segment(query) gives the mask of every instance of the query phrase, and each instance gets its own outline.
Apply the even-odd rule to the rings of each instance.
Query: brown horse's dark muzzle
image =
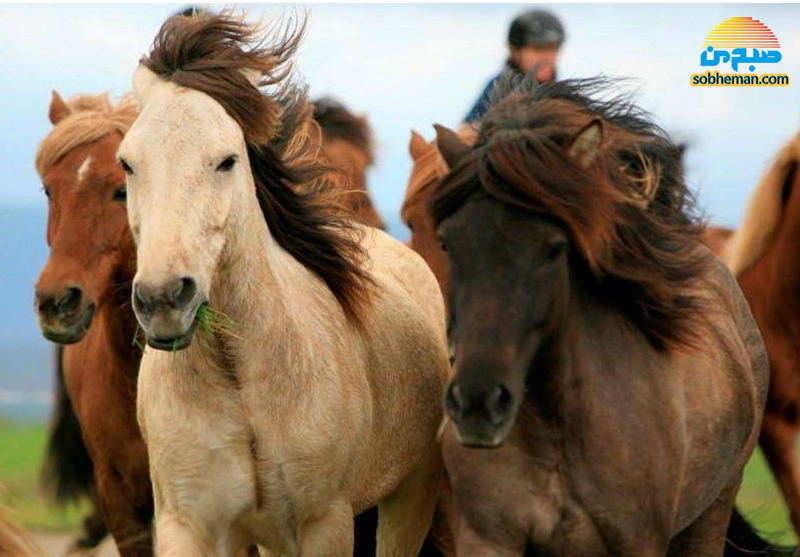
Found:
[[[514,421],[515,405],[511,391],[500,383],[492,383],[473,385],[459,381],[458,377],[449,384],[445,397],[445,409],[455,425],[457,440],[467,446],[485,448],[497,447],[504,441]]]
[[[190,346],[197,323],[196,317],[198,308],[205,301],[200,294],[195,280],[190,277],[182,277],[163,284],[154,284],[138,281],[133,286],[133,308],[139,322],[145,331],[148,345],[154,348],[164,350],[179,350]]]
[[[94,313],[94,304],[88,301],[81,287],[73,284],[66,287],[47,287],[40,284],[36,287],[34,303],[39,325],[45,338],[60,344],[72,344],[82,340],[90,326]]]

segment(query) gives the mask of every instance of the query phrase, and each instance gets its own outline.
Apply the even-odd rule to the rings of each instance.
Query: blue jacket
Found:
[[[477,121],[485,114],[489,107],[491,94],[496,84],[500,78],[508,74],[515,75],[522,75],[520,71],[511,62],[507,62],[505,68],[497,75],[489,81],[478,99],[466,116],[463,122],[472,123]]]
[[[488,111],[490,95],[496,83],[505,71],[497,75],[489,81],[478,99],[466,116],[464,120],[467,123],[472,123],[477,121]]]

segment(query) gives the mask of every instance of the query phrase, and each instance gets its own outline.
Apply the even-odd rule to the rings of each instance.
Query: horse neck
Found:
[[[261,332],[268,335],[288,334],[293,329],[293,319],[288,307],[287,286],[303,285],[302,266],[280,247],[272,236],[254,196],[250,203],[245,204],[241,215],[232,215],[227,241],[220,260],[220,265],[211,289],[209,302],[212,308],[223,312],[238,328],[259,327]],[[275,336],[267,336],[273,340],[280,340]],[[300,301],[294,299],[292,306]]]
[[[591,395],[587,389],[594,379],[596,368],[607,356],[608,347],[618,344],[626,339],[635,339],[639,336],[631,331],[632,326],[619,309],[607,302],[573,269],[570,273],[568,285],[569,291],[563,315],[559,316],[557,324],[542,345],[541,354],[537,356],[527,384],[528,402],[536,406],[539,416],[548,423],[558,423],[561,418],[585,404],[590,404]],[[627,345],[628,350],[637,350],[636,346]]]

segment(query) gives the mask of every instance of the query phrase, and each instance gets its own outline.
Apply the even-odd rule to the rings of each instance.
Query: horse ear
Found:
[[[143,64],[140,64],[135,71],[133,77],[133,92],[134,98],[140,110],[147,101],[154,87],[161,79],[158,75]]]
[[[444,160],[451,169],[454,166],[468,153],[470,149],[469,145],[462,140],[454,131],[438,124],[433,124],[437,135],[436,140],[437,146]]]
[[[412,159],[416,160],[424,154],[427,149],[428,145],[424,138],[420,134],[413,129],[411,132],[411,137],[409,145],[409,152],[412,158]]]
[[[71,110],[56,91],[52,91],[52,95],[49,110],[49,118],[53,126],[71,114]]]
[[[587,125],[576,134],[569,149],[569,155],[576,163],[580,168],[586,168],[592,164],[595,160],[600,151],[604,133],[602,123],[600,119],[595,118]]]

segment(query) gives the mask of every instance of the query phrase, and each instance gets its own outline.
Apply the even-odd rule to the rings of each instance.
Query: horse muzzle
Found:
[[[61,344],[75,344],[83,339],[91,324],[96,306],[85,297],[80,287],[73,285],[64,289],[48,290],[36,288],[34,303],[38,323],[44,337],[49,340]]]
[[[186,348],[191,344],[197,324],[197,313],[199,308],[205,301],[196,284],[195,280],[190,277],[184,277],[162,284],[150,284],[143,282],[135,282],[133,290],[133,308],[138,321],[146,334],[147,344],[155,349],[173,351]]]
[[[511,392],[501,384],[491,385],[484,388],[468,388],[455,380],[448,386],[445,398],[445,409],[454,423],[456,438],[463,445],[476,448],[496,448],[504,442],[515,421],[516,409]]]

